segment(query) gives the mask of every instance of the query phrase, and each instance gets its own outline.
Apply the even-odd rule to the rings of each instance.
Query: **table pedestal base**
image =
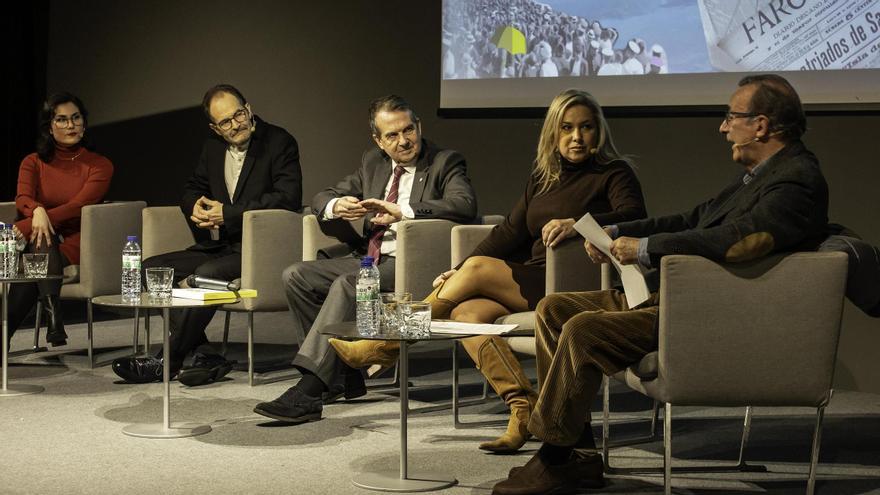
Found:
[[[145,438],[181,438],[201,435],[211,431],[210,425],[202,425],[190,423],[172,423],[170,429],[161,424],[133,424],[126,426],[122,430],[124,434],[131,436]]]
[[[355,486],[370,490],[394,492],[419,492],[445,489],[458,483],[454,477],[448,475],[434,472],[415,470],[410,470],[406,479],[400,479],[400,471],[382,471],[375,473],[362,473],[351,480]]]
[[[22,384],[8,384],[6,389],[0,389],[0,397],[6,397],[17,396],[41,393],[46,389],[41,386]]]

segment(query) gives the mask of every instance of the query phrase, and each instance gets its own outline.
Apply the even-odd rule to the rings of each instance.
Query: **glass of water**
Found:
[[[430,338],[431,308],[430,302],[411,302],[409,303],[400,304],[400,332],[401,336],[415,338]]]
[[[27,253],[22,255],[24,272],[25,277],[30,278],[43,278],[47,276],[48,264],[48,254],[44,253]]]
[[[151,298],[166,300],[171,298],[174,272],[174,269],[170,267],[155,267],[146,269],[146,282],[148,293]]]
[[[411,303],[412,295],[408,292],[397,292],[395,293],[384,293],[380,294],[382,306],[380,333],[385,334],[389,334],[398,333],[400,329],[400,304]]]

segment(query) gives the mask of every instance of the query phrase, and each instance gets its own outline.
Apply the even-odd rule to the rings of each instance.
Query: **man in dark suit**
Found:
[[[294,322],[307,336],[293,362],[303,373],[303,379],[276,400],[257,404],[255,412],[281,421],[300,422],[321,419],[322,399],[331,401],[344,394],[347,399],[367,393],[361,372],[347,367],[337,357],[328,340],[319,330],[326,324],[355,319],[355,284],[361,256],[365,254],[377,258],[381,289],[385,292],[393,291],[395,277],[396,223],[402,220],[439,218],[460,222],[471,222],[477,211],[475,193],[466,174],[465,158],[457,152],[440,148],[422,138],[420,121],[408,103],[399,96],[392,95],[373,100],[369,112],[372,137],[378,148],[363,153],[360,167],[352,174],[316,195],[311,207],[328,232],[349,229],[348,221],[363,221],[362,234],[356,238],[349,238],[342,257],[297,263],[286,269],[283,275],[289,305]]]
[[[805,116],[797,93],[784,78],[774,75],[755,75],[741,80],[719,130],[731,144],[732,159],[744,168],[716,197],[685,213],[606,226],[606,231],[614,240],[610,251],[622,264],[637,264],[655,273],[664,254],[691,254],[726,262],[748,261],[779,251],[814,250],[827,235],[828,188],[816,158],[799,140],[806,129]],[[595,447],[589,420],[589,406],[600,386],[603,375],[612,375],[657,349],[657,296],[629,311],[623,293],[613,290],[549,295],[540,302],[536,311],[537,363],[541,392],[529,424],[529,431],[544,442],[533,459],[494,487],[493,495],[547,493],[603,484],[603,461],[600,454],[580,454],[577,449]],[[593,261],[608,261],[595,247],[587,243],[586,249]],[[656,292],[658,279],[648,275],[649,285]]]
[[[287,132],[256,117],[242,94],[231,85],[218,85],[208,90],[203,99],[203,108],[214,135],[206,140],[194,173],[186,184],[181,206],[183,212],[189,219],[199,242],[186,250],[155,256],[144,261],[143,268],[169,266],[174,268],[175,282],[179,283],[191,274],[230,281],[241,276],[242,217],[245,211],[264,209],[300,210],[302,206],[302,178],[297,141]],[[196,351],[191,367],[181,373],[179,380],[186,385],[197,385],[216,380],[230,371],[233,364],[210,348],[204,331],[217,310],[211,307],[171,311],[170,331],[170,367],[172,375],[178,373],[187,354]],[[113,361],[113,370],[128,382],[143,383],[162,380],[162,361],[154,357],[126,357]]]

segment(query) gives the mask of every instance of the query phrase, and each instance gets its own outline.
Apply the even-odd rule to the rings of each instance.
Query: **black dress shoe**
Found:
[[[216,354],[207,354],[197,353],[194,357],[191,366],[181,370],[178,381],[187,386],[197,386],[212,383],[227,375],[232,370],[233,366],[237,361],[226,360],[222,355]]]
[[[605,485],[604,476],[604,465],[601,454],[592,452],[581,452],[573,450],[569,460],[574,465],[573,469],[577,475],[579,488],[600,488]],[[509,472],[509,478],[515,478],[526,466],[512,467]]]
[[[290,423],[299,423],[320,420],[323,407],[320,398],[307,395],[303,393],[295,387],[292,387],[278,398],[270,402],[263,402],[256,405],[254,409],[255,413],[277,420]]]
[[[343,397],[348,400],[360,397],[366,395],[367,390],[364,378],[360,370],[353,370],[353,372],[344,374],[340,380],[334,382],[330,385],[329,390],[322,394],[322,401],[325,405],[333,403]]]
[[[142,383],[163,382],[163,360],[152,356],[129,357],[117,358],[112,363],[112,371],[126,382],[131,383]],[[170,372],[172,378],[178,373],[173,368]]]
[[[47,326],[46,341],[53,347],[66,345],[68,336],[65,331],[59,296],[46,296],[40,299],[47,318]]]

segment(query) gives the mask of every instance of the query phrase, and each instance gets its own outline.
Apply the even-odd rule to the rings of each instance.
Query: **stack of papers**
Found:
[[[431,321],[430,333],[460,335],[501,335],[516,329],[518,325],[514,324],[484,324],[466,323],[451,321]]]
[[[206,301],[225,300],[232,300],[236,299],[236,293],[229,291],[216,290],[199,288],[172,288],[172,297]],[[237,292],[237,296],[241,298],[250,298],[257,297],[257,291],[253,289],[243,289]]]

